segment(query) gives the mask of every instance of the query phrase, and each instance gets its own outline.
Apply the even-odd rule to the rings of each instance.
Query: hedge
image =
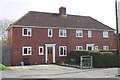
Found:
[[[117,54],[116,55],[116,50],[99,50],[95,51],[95,50],[90,51],[86,50],[72,50],[74,51],[70,52],[70,63],[73,64],[78,64],[79,66],[80,62],[80,56],[86,55],[90,55],[93,56],[93,67],[96,68],[107,68],[114,67],[118,67],[118,60],[119,58]]]

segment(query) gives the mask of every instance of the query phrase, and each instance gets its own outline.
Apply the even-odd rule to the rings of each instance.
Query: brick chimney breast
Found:
[[[66,15],[66,8],[64,7],[60,7],[59,10],[59,14],[62,15]]]

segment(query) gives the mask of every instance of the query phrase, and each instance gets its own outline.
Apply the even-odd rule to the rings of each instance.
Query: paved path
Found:
[[[2,77],[5,78],[117,78],[116,76],[118,73],[118,69],[116,68],[102,68],[86,69],[80,69],[68,67],[66,67],[55,65],[35,65],[31,66],[27,66],[11,67],[10,68],[14,70],[12,71],[2,71]]]

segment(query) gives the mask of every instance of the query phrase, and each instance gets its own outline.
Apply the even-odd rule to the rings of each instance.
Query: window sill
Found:
[[[84,36],[75,36],[78,38],[82,38]]]
[[[48,38],[52,38],[52,36],[48,36]]]
[[[102,37],[106,39],[110,37]]]
[[[68,36],[58,36],[62,38],[63,38]]]
[[[24,56],[31,56],[33,54],[21,54]]]
[[[61,57],[68,56],[66,55],[58,55]]]
[[[39,54],[39,56],[43,56],[45,54]]]
[[[31,37],[33,35],[23,35],[21,36],[26,36]]]

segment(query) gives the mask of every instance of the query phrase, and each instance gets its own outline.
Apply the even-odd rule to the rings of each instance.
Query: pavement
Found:
[[[53,65],[49,64],[50,65],[40,65],[24,66],[14,66],[8,67],[12,69],[12,71],[2,71],[2,78],[119,78],[117,77],[118,73],[118,68],[97,68],[87,69],[83,69],[68,67],[61,66],[57,65]]]

